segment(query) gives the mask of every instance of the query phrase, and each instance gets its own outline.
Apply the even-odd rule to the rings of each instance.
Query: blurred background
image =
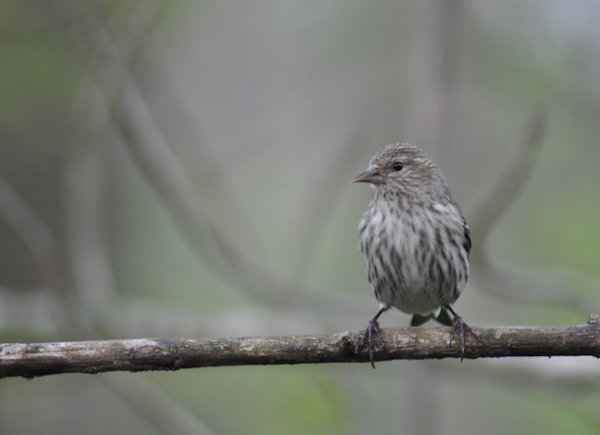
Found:
[[[600,141],[600,3],[593,1],[286,1],[37,1],[1,1],[0,7],[0,343],[155,337],[202,337],[328,333],[363,329],[379,308],[366,279],[362,255],[357,250],[357,224],[371,197],[371,189],[350,183],[377,150],[389,143],[408,142],[422,146],[441,168],[473,231],[471,279],[455,308],[471,326],[582,324],[600,309]],[[412,361],[361,364],[195,369],[170,373],[61,375],[31,380],[7,379],[0,381],[0,434],[140,433],[265,434],[463,433],[596,434],[600,431],[600,371],[597,358]],[[395,310],[382,316],[382,327],[407,326],[411,317]]]

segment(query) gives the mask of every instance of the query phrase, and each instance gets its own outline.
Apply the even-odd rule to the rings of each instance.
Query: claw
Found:
[[[473,335],[477,339],[476,333],[464,321],[453,309],[448,306],[446,308],[452,313],[454,317],[452,321],[450,336],[450,340],[449,345],[451,345],[455,334],[458,329],[459,336],[459,340],[461,355],[461,363],[464,359],[465,347],[465,331]]]
[[[385,348],[385,342],[381,333],[378,321],[374,319],[369,322],[364,334],[362,344],[365,345],[365,341],[367,341],[370,360],[372,367],[375,368],[374,361],[374,353],[373,332],[376,333],[381,343],[383,348]]]
[[[379,324],[378,319],[381,314],[389,309],[389,307],[382,307],[376,315],[368,324],[363,336],[362,345],[368,344],[368,348],[370,360],[372,367],[375,368],[374,361],[374,353],[373,332],[376,333],[381,343],[383,349],[385,349],[385,341],[381,333]]]

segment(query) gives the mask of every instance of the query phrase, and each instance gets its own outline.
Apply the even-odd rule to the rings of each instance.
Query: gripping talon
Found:
[[[373,331],[377,334],[383,348],[385,349],[385,342],[381,333],[378,321],[374,319],[369,322],[367,327],[363,336],[363,340],[362,344],[365,345],[365,341],[367,342],[370,360],[372,367],[375,368],[374,361],[374,354]]]
[[[365,346],[365,341],[368,346],[369,356],[372,367],[375,368],[374,361],[374,353],[373,332],[376,333],[381,343],[383,349],[385,349],[385,342],[380,330],[378,319],[381,314],[390,308],[381,308],[375,317],[369,322],[367,327],[364,333],[363,338],[362,345]]]
[[[473,330],[464,321],[451,307],[447,306],[446,308],[452,313],[454,317],[452,321],[449,345],[451,345],[454,338],[455,333],[458,328],[459,338],[459,342],[461,354],[461,363],[464,359],[465,345],[465,331],[473,335],[477,340],[477,336]]]

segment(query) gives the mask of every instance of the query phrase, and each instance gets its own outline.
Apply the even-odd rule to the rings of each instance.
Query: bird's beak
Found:
[[[380,171],[380,167],[373,165],[356,177],[352,182],[367,182],[375,185],[379,185],[384,182],[384,178]]]

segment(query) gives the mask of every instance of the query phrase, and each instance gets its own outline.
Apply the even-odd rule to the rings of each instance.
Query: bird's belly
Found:
[[[437,297],[433,291],[421,285],[415,283],[407,288],[406,288],[404,292],[393,291],[394,298],[391,305],[403,312],[409,314],[417,314],[426,315],[438,309],[438,308],[445,303]]]
[[[455,302],[464,286],[458,287],[454,284],[450,284],[445,278],[445,274],[449,272],[450,265],[446,266],[444,274],[443,268],[431,252],[424,257],[417,244],[405,237],[404,242],[388,248],[387,255],[381,253],[377,254],[375,249],[366,249],[372,255],[367,255],[365,263],[367,267],[368,277],[377,298],[383,306],[394,307],[408,314],[421,314],[425,315],[437,310],[440,306],[449,305]],[[423,258],[431,258],[431,261],[423,261]]]

